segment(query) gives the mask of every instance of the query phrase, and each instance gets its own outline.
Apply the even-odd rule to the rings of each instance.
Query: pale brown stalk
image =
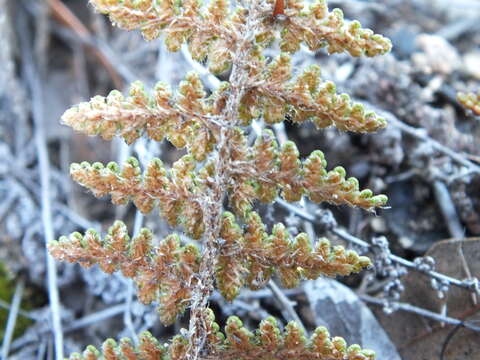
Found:
[[[207,336],[207,326],[206,311],[209,298],[214,288],[214,281],[218,256],[221,251],[220,234],[224,200],[227,192],[228,182],[231,172],[230,154],[231,150],[230,141],[234,133],[232,129],[238,122],[238,108],[243,97],[249,81],[246,66],[255,36],[260,32],[263,25],[261,20],[264,13],[261,0],[253,0],[250,5],[245,25],[239,34],[239,40],[233,54],[233,61],[230,79],[230,94],[223,112],[220,116],[219,122],[223,124],[218,142],[215,163],[216,175],[210,190],[204,197],[204,210],[205,228],[202,258],[196,286],[192,294],[192,301],[190,313],[189,334],[190,343],[187,355],[188,360],[198,360],[204,347]]]

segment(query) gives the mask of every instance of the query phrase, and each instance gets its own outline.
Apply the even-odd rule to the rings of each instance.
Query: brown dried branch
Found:
[[[90,39],[92,35],[88,29],[62,1],[58,0],[49,0],[48,3],[51,9],[53,17],[58,21],[74,31],[81,39]],[[119,88],[121,87],[123,82],[117,71],[108,58],[102,51],[102,50],[88,44],[84,46],[91,51],[102,65],[104,66],[110,75],[115,86]]]

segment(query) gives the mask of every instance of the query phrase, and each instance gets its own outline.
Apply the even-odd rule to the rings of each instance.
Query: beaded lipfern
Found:
[[[480,90],[477,94],[472,92],[468,93],[458,92],[457,97],[458,101],[462,104],[465,109],[469,110],[474,113],[472,114],[479,115],[480,117]]]
[[[64,123],[87,135],[99,135],[105,139],[120,137],[130,144],[143,135],[156,141],[167,140],[176,147],[186,149],[186,154],[169,168],[155,158],[143,170],[133,157],[123,165],[92,163],[71,164],[71,174],[75,181],[91,190],[95,196],[110,195],[114,204],[133,203],[144,214],[157,208],[169,224],[199,242],[185,245],[175,233],[156,243],[150,230],[144,229],[131,240],[123,223],[117,221],[103,238],[90,229],[85,234],[75,233],[50,244],[50,252],[56,258],[87,266],[97,265],[107,273],[120,271],[135,282],[141,302],[158,304],[161,322],[170,324],[188,308],[190,315],[189,330],[162,347],[150,334],[142,334],[138,346],[124,339],[118,344],[111,340],[105,342],[101,352],[89,346],[83,355],[73,354],[70,359],[253,359],[373,359],[373,353],[353,345],[348,348],[342,338],[330,338],[325,328],[318,328],[308,341],[296,324],[290,323],[281,331],[272,318],[264,320],[255,334],[245,329],[236,317],[230,318],[223,334],[208,307],[209,297],[215,288],[230,302],[245,288],[260,289],[275,275],[284,287],[296,287],[302,279],[352,274],[370,265],[370,260],[340,246],[332,247],[327,239],[311,239],[303,233],[293,238],[283,224],[276,224],[269,232],[254,207],[257,202],[271,203],[278,197],[292,203],[305,197],[316,203],[348,204],[370,211],[387,203],[386,195],[374,195],[369,189],[361,190],[356,178],[348,178],[342,166],[329,170],[323,153],[318,149],[302,160],[294,142],[287,142],[280,147],[269,129],[259,134],[253,146],[248,147],[246,133],[252,121],[264,121],[266,126],[287,120],[300,124],[310,120],[318,129],[334,126],[340,130],[362,133],[374,132],[386,126],[385,120],[354,102],[345,94],[338,94],[332,82],[322,80],[319,68],[313,66],[294,76],[290,56],[304,45],[314,52],[325,47],[328,53],[346,52],[353,56],[376,56],[390,51],[390,41],[355,22],[344,21],[341,10],[329,11],[324,0],[307,3],[301,0],[288,0],[280,17],[273,15],[279,5],[274,0],[249,0],[234,8],[229,0],[211,0],[205,6],[194,0],[90,0],[97,10],[110,16],[111,21],[126,30],[140,30],[147,41],[162,36],[169,50],[177,52],[184,43],[195,60],[204,61],[213,74],[229,71],[229,78],[209,96],[196,73],[189,73],[174,91],[161,82],[148,92],[139,82],[132,84],[128,97],[115,90],[106,97],[98,96],[67,111],[62,118]],[[282,53],[272,61],[263,56],[263,50],[277,43]]]

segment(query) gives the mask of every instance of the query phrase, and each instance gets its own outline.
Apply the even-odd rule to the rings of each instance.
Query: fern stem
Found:
[[[189,336],[190,342],[187,354],[187,360],[199,360],[208,335],[206,328],[206,310],[209,298],[214,288],[215,273],[219,254],[221,250],[220,235],[223,206],[229,178],[231,165],[229,161],[231,149],[230,140],[234,134],[233,127],[238,121],[238,109],[249,80],[245,67],[255,40],[255,36],[260,30],[262,13],[260,4],[261,0],[255,0],[250,3],[248,15],[243,32],[239,33],[239,40],[234,51],[232,68],[230,76],[230,95],[219,121],[222,125],[220,132],[215,161],[216,176],[209,192],[205,194],[203,201],[205,218],[206,219],[202,257],[197,284],[193,291],[189,327]]]

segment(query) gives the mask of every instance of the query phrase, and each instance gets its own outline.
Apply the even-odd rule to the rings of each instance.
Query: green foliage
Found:
[[[7,303],[11,303],[15,290],[15,280],[11,276],[2,263],[0,263],[0,300],[1,300]],[[24,332],[32,322],[31,320],[20,315],[17,317],[14,334],[14,337],[17,337],[23,334]],[[0,339],[3,338],[5,329],[7,322],[9,311],[0,307]],[[22,301],[22,309],[27,309],[32,308],[31,302]]]

